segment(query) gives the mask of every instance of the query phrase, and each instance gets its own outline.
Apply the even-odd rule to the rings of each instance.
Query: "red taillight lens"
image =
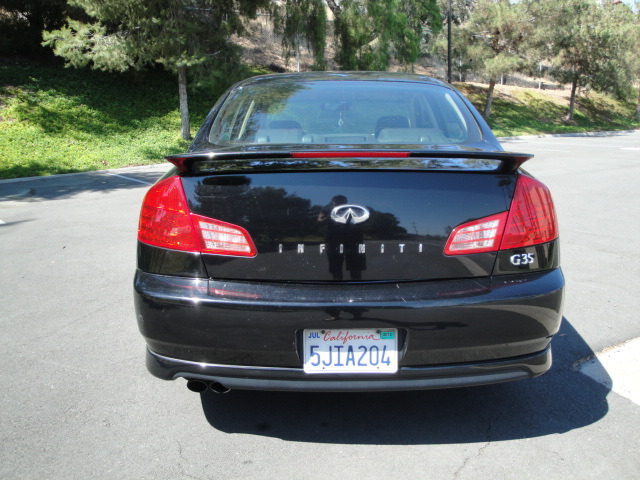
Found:
[[[257,251],[248,232],[241,227],[198,215],[190,213],[180,178],[176,176],[161,180],[151,188],[145,197],[141,210],[138,233],[138,239],[142,242],[152,245],[170,249],[195,252],[210,253],[221,255],[248,256],[255,256]]]
[[[455,255],[487,252],[524,247],[548,242],[558,237],[558,231],[555,211],[549,190],[544,184],[528,176],[519,175],[511,206],[509,211],[482,218],[460,225],[453,230],[445,246],[444,254]]]
[[[163,180],[152,186],[145,197],[141,210],[138,233],[138,239],[143,242],[152,245],[170,249],[188,251],[198,251],[200,245],[195,236],[181,182],[179,177],[175,176]]]
[[[445,254],[452,255],[498,251],[508,212],[504,212],[499,214],[494,215],[460,225],[454,229],[450,235],[445,248]]]
[[[548,242],[558,237],[558,228],[554,205],[548,188],[537,180],[530,177],[521,175],[518,180],[500,249],[509,249],[534,245]]]

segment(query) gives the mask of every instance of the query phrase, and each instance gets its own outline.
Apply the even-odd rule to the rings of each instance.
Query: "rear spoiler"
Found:
[[[181,173],[187,174],[191,173],[240,172],[314,170],[369,169],[404,170],[451,169],[481,170],[502,173],[515,173],[522,164],[534,156],[530,154],[496,151],[466,150],[447,151],[443,150],[403,150],[385,151],[350,149],[345,151],[337,150],[263,151],[233,151],[190,153],[166,156],[165,159],[175,165]],[[468,160],[468,165],[460,162],[445,162],[452,159]],[[495,164],[496,160],[501,162],[496,168]],[[484,166],[482,160],[488,161]]]

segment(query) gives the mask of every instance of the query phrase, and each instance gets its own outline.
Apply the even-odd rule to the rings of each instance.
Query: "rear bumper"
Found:
[[[538,376],[551,366],[549,343],[560,327],[564,280],[561,269],[543,272],[459,280],[368,284],[299,284],[223,281],[158,275],[137,271],[134,296],[139,328],[148,345],[147,365],[151,373],[163,379],[183,377],[216,381],[231,388],[289,390],[394,390],[436,388],[492,383]],[[355,328],[393,328],[398,330],[400,370],[394,375],[308,375],[302,369],[302,333],[304,329],[351,329]]]
[[[532,355],[498,361],[424,367],[402,367],[397,373],[390,375],[366,375],[343,377],[333,375],[309,376],[300,368],[285,368],[221,365],[193,362],[165,357],[147,350],[146,362],[148,370],[157,377],[167,380],[183,377],[219,383],[230,389],[295,391],[393,391],[431,389],[473,386],[516,380],[540,376],[552,366],[551,346],[543,351]]]

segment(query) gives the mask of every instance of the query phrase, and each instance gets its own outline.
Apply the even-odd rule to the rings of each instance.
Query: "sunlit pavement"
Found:
[[[138,209],[145,191],[168,167],[137,168],[21,181],[0,181],[0,336],[3,355],[0,404],[0,478],[239,479],[393,478],[595,478],[636,479],[640,470],[640,408],[622,384],[638,376],[634,367],[618,373],[618,367],[639,361],[634,339],[640,337],[640,264],[636,247],[640,233],[640,132],[585,137],[546,137],[504,141],[505,149],[536,154],[524,168],[547,184],[553,193],[560,221],[562,265],[567,281],[563,327],[554,340],[554,366],[549,373],[537,379],[483,387],[437,391],[376,394],[295,394],[236,391],[223,395],[189,393],[184,381],[164,382],[149,376],[144,365],[144,343],[137,330],[132,303]]]
[[[586,359],[578,365],[579,370],[608,388],[632,401],[640,407],[640,337],[616,346],[599,353],[593,358]]]

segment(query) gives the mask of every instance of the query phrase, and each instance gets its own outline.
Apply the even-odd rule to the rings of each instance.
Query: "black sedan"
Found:
[[[532,155],[505,152],[471,103],[450,85],[420,75],[338,72],[271,75],[252,78],[234,85],[213,108],[186,154],[166,157],[175,166],[149,190],[142,205],[138,237],[138,263],[135,278],[135,306],[139,328],[147,343],[146,361],[149,372],[162,379],[186,378],[193,391],[240,389],[331,391],[406,390],[476,385],[535,377],[551,368],[551,339],[560,326],[564,279],[559,267],[558,230],[553,203],[547,187],[520,168]]]

